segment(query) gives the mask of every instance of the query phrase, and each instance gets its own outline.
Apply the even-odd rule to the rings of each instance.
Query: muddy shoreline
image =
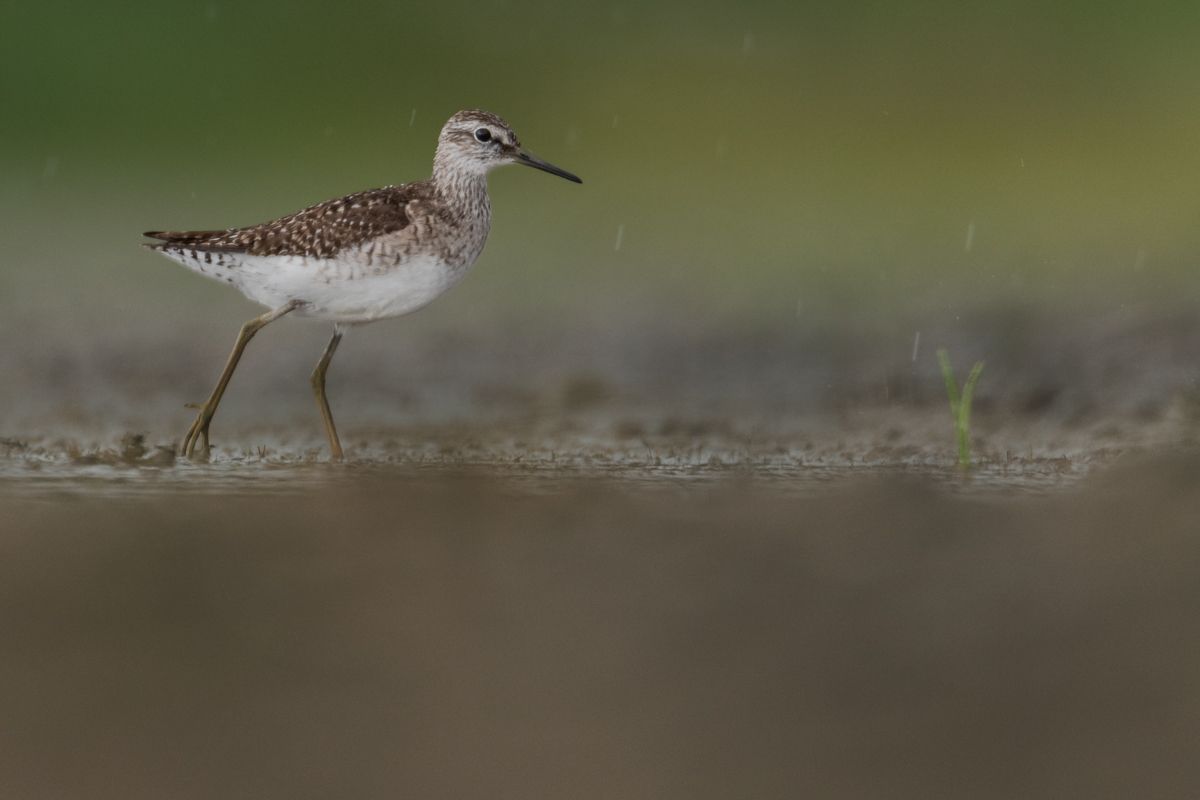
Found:
[[[952,425],[934,364],[911,359],[911,341],[882,347],[871,337],[726,332],[717,338],[658,328],[500,336],[419,326],[402,342],[362,336],[330,383],[350,463],[329,465],[307,385],[306,331],[297,328],[250,357],[213,429],[216,452],[208,465],[176,461],[170,451],[223,348],[223,339],[164,333],[158,341],[47,337],[44,350],[5,351],[0,458],[0,703],[4,720],[0,795],[36,798],[385,797],[931,797],[1194,796],[1200,777],[1192,751],[1200,733],[1200,648],[1193,630],[1200,606],[1200,413],[1192,356],[1200,325],[1178,317],[1101,330],[1042,322],[1018,336],[961,334],[955,363],[988,358],[972,429],[976,468],[968,477],[955,467]]]

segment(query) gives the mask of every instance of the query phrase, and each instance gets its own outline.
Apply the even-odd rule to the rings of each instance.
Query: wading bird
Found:
[[[191,458],[199,445],[208,456],[210,423],[248,342],[264,326],[288,314],[331,321],[335,330],[310,379],[326,431],[333,460],[342,460],[343,454],[325,392],[326,372],[345,330],[350,326],[406,314],[423,307],[459,281],[480,255],[490,230],[491,211],[485,176],[495,167],[511,163],[527,165],[581,184],[580,178],[524,151],[511,127],[498,116],[478,109],[454,113],[441,130],[434,158],[432,175],[428,180],[360,192],[314,205],[299,212],[254,226],[216,231],[155,231],[144,234],[158,240],[146,246],[205,275],[236,287],[247,297],[271,310],[243,324],[220,378],[181,442],[181,455]]]

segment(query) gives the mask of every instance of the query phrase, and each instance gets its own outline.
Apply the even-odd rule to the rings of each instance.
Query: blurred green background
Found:
[[[865,320],[890,313],[956,315],[993,302],[1088,308],[1197,301],[1194,267],[1200,248],[1200,5],[1189,2],[924,2],[800,4],[783,2],[571,4],[540,2],[4,3],[0,53],[0,213],[0,288],[10,324],[66,314],[112,320],[114,312],[189,321],[193,305],[232,309],[243,300],[136,246],[142,229],[222,227],[254,223],[345,192],[426,177],[438,128],[459,107],[484,107],[508,118],[531,150],[584,176],[582,188],[514,167],[492,177],[496,225],[479,269],[436,312],[463,321],[482,314],[642,308],[666,317],[783,325],[799,316]]]

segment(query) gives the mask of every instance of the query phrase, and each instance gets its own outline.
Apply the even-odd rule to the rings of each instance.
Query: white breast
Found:
[[[376,271],[363,270],[360,264],[330,259],[310,259],[292,256],[242,256],[242,262],[234,272],[234,283],[250,298],[269,307],[278,307],[293,299],[304,300],[308,305],[296,311],[298,315],[339,322],[367,322],[410,313],[427,304],[457,283],[468,271],[469,265],[448,265],[430,254],[410,257],[400,264]]]

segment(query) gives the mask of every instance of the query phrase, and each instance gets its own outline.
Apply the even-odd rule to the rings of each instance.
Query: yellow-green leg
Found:
[[[332,460],[340,462],[343,458],[343,452],[325,392],[326,372],[342,337],[343,333],[341,326],[335,326],[335,331],[322,356],[311,375],[310,379],[319,410],[322,416],[330,446]]]
[[[293,300],[283,306],[268,312],[245,323],[241,328],[237,339],[218,382],[209,398],[201,407],[199,413],[186,434],[180,446],[180,455],[189,458],[193,456],[198,444],[203,441],[203,454],[206,458],[209,453],[209,441],[208,430],[212,419],[235,369],[247,344],[259,330],[271,322],[289,313],[302,305],[303,301]]]

